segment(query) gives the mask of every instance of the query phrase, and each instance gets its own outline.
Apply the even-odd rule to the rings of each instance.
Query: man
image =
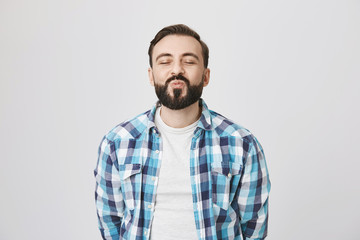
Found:
[[[96,179],[96,203],[100,229],[103,239],[264,239],[267,234],[268,210],[268,197],[270,189],[270,183],[263,151],[258,141],[250,132],[208,108],[201,96],[203,88],[209,84],[210,71],[207,67],[208,63],[208,48],[196,32],[184,25],[173,25],[160,30],[151,42],[148,53],[150,64],[148,71],[150,82],[155,88],[159,101],[152,109],[115,127],[104,137],[99,148],[99,156],[97,166],[94,172]]]

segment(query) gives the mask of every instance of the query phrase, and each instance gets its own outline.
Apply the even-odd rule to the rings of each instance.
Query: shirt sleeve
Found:
[[[96,181],[95,196],[99,228],[103,239],[118,240],[120,236],[120,228],[124,207],[123,197],[121,191],[120,179],[115,151],[115,147],[113,142],[109,141],[104,136],[99,148],[97,165],[94,171]]]
[[[249,145],[248,153],[244,167],[243,175],[241,181],[241,185],[238,202],[240,210],[240,214],[241,218],[240,221],[243,238],[247,240],[251,239],[255,239],[259,240],[263,239],[267,236],[268,218],[268,199],[271,185],[270,183],[268,171],[263,150],[259,142],[255,138]]]

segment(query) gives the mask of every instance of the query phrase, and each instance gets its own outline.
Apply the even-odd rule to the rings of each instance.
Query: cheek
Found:
[[[162,71],[157,71],[155,72],[154,70],[153,77],[155,81],[159,81],[163,82],[166,81],[167,77],[168,76],[166,72]]]
[[[195,71],[189,74],[192,74],[190,75],[192,79],[197,81],[201,81],[203,74],[203,72],[201,71]]]

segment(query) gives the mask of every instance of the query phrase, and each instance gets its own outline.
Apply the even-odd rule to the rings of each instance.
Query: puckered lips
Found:
[[[170,82],[170,86],[173,88],[182,88],[186,85],[184,81],[180,80],[174,80]]]

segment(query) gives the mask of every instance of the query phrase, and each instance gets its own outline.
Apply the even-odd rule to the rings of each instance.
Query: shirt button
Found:
[[[156,177],[152,177],[151,180],[154,181],[156,180]]]
[[[152,207],[151,203],[150,205],[149,203],[148,208],[151,209]]]
[[[156,134],[156,130],[154,129],[153,128],[153,133]]]
[[[154,151],[157,153],[155,154],[159,154],[160,151],[158,150]]]
[[[144,234],[147,235],[147,231],[145,229]]]
[[[228,175],[229,178],[232,176],[230,172]]]

